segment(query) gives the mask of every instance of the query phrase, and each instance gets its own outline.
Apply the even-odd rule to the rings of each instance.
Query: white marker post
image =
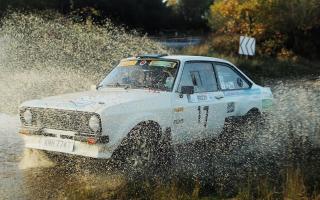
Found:
[[[254,56],[255,54],[256,42],[255,38],[244,36],[240,36],[240,37],[239,54],[241,55]]]

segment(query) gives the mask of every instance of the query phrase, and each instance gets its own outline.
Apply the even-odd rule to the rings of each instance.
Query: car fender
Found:
[[[247,104],[248,105],[243,106],[242,110],[241,111],[241,115],[244,116],[250,111],[254,109],[257,109],[260,113],[262,110],[262,106],[261,99],[257,99],[257,100],[248,101]]]
[[[120,144],[124,138],[128,135],[130,131],[140,123],[143,122],[148,121],[152,121],[158,123],[160,127],[165,127],[169,125],[165,121],[165,120],[160,119],[160,117],[154,114],[150,113],[138,113],[140,114],[136,114],[133,118],[132,116],[128,117],[122,116],[117,116],[117,118],[122,119],[120,123],[108,124],[108,127],[106,127],[105,131],[108,136],[109,134],[110,140],[109,146],[110,145],[112,149],[116,149]]]
[[[159,124],[160,128],[166,127],[170,127],[172,115],[170,107],[170,98],[165,97],[154,99],[149,99],[145,101],[140,101],[132,102],[129,104],[123,104],[116,106],[107,108],[100,112],[102,122],[102,126],[103,134],[109,136],[110,146],[113,146],[113,149],[117,147],[121,142],[135,126],[142,122],[149,121],[153,121]],[[159,106],[153,106],[157,104]]]
[[[138,114],[140,115],[133,117],[135,118],[128,118],[126,123],[127,125],[123,127],[120,131],[120,136],[121,134],[122,138],[126,137],[129,132],[140,123],[142,122],[151,121],[156,122],[161,128],[169,125],[168,122],[166,122],[157,115],[150,113],[144,113],[142,114]]]
[[[254,109],[257,109],[260,113],[264,112],[266,106],[265,104],[270,102],[268,101],[271,101],[271,105],[272,107],[273,97],[273,96],[270,88],[256,85],[255,84],[254,88],[258,88],[260,91],[260,95],[258,96],[253,96],[249,99],[246,101],[245,106],[243,106],[242,111],[243,115],[247,114],[249,112]]]

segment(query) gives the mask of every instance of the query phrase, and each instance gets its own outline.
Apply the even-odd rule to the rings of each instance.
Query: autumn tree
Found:
[[[289,49],[299,54],[307,55],[314,54],[317,50],[316,45],[312,44],[318,36],[315,34],[319,32],[320,18],[320,4],[318,0],[293,0],[289,1],[285,0],[218,0],[210,6],[210,14],[208,18],[209,25],[214,31],[218,33],[238,35],[249,35],[257,38],[260,45],[261,52],[270,55],[275,55]]]

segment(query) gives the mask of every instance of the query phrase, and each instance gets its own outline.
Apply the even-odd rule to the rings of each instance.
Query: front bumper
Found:
[[[43,130],[41,134],[35,134],[37,130],[21,128],[19,131],[25,143],[25,147],[28,148],[44,150],[48,151],[57,152],[68,154],[88,157],[95,158],[107,159],[111,157],[113,151],[108,144],[96,143],[89,143],[91,142],[81,140],[77,141],[74,138],[76,137],[74,132],[67,131],[53,130]],[[71,147],[69,148],[50,148],[43,145],[44,140],[60,141],[65,142]]]

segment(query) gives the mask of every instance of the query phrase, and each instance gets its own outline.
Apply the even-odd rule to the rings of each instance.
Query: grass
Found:
[[[253,174],[248,175],[247,182],[241,183],[238,184],[238,193],[233,196],[226,196],[214,191],[213,187],[211,191],[204,192],[205,189],[200,181],[196,179],[187,179],[174,178],[170,181],[162,181],[158,179],[138,181],[124,181],[111,189],[110,183],[102,182],[93,185],[81,184],[77,184],[77,188],[70,188],[70,191],[66,191],[61,197],[61,199],[145,199],[168,200],[220,200],[224,199],[233,200],[276,200],[280,199],[289,200],[320,200],[320,192],[315,190],[312,193],[308,194],[306,189],[305,180],[301,170],[297,168],[289,168],[283,171],[283,176],[278,178],[282,179],[282,183],[280,187],[275,186],[273,180],[266,178],[260,178]]]
[[[320,192],[315,191],[310,195],[307,194],[306,188],[305,181],[300,169],[287,168],[284,173],[282,187],[278,188],[272,183],[273,181],[267,178],[261,178],[257,179],[257,176],[248,177],[248,181],[242,185],[239,185],[239,190],[238,194],[234,197],[224,197],[223,194],[213,194],[206,196],[201,196],[201,191],[202,189],[199,182],[197,181],[194,182],[194,188],[188,192],[178,187],[180,185],[173,181],[170,185],[161,185],[156,187],[152,197],[152,199],[169,199],[173,200],[186,199],[194,200],[221,199],[249,200],[274,200],[278,199],[293,200],[320,200]]]
[[[285,170],[281,188],[277,188],[270,183],[270,181],[266,179],[262,179],[257,182],[259,183],[255,185],[253,181],[249,181],[244,187],[240,187],[239,192],[235,199],[244,200],[250,200],[254,199],[267,200],[283,199],[288,200],[317,200],[320,198],[319,193],[314,191],[311,196],[307,194],[306,189],[305,181],[300,169],[289,168]]]
[[[285,199],[296,199],[307,200],[309,199],[306,192],[306,187],[304,182],[304,178],[302,174],[301,173],[300,169],[287,169],[286,172],[286,177],[284,181],[284,183],[283,194]]]

